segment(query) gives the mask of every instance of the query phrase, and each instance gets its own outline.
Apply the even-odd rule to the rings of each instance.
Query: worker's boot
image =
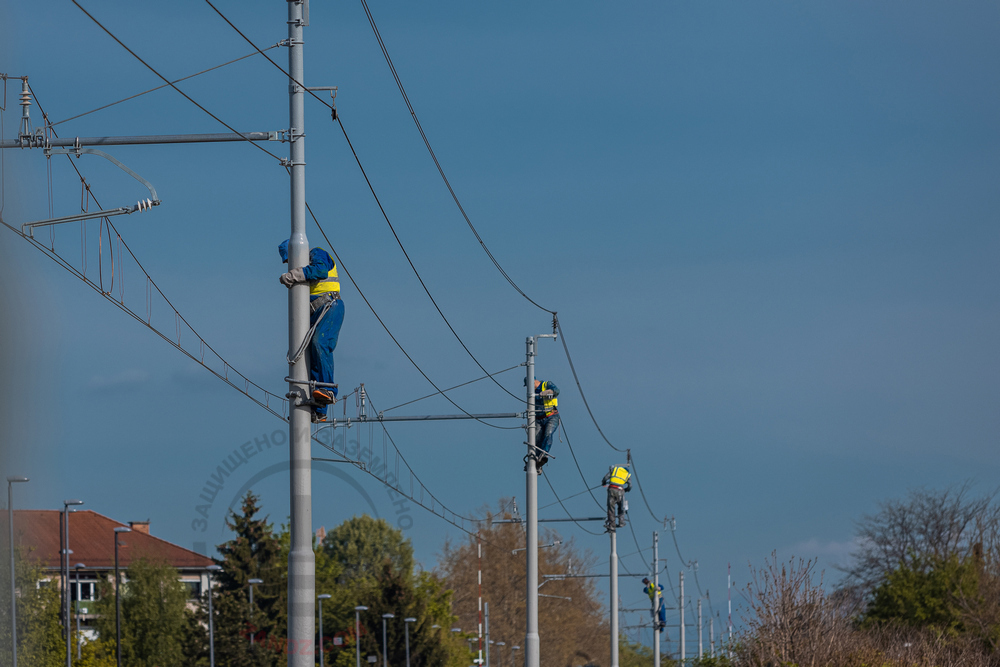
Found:
[[[317,388],[312,393],[312,395],[314,402],[320,405],[328,405],[336,403],[336,398],[333,393],[325,388]]]

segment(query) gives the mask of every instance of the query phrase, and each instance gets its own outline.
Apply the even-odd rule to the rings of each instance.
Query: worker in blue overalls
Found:
[[[536,469],[540,474],[543,466],[549,458],[546,454],[550,451],[555,433],[560,423],[560,419],[558,411],[558,401],[559,389],[552,381],[535,380],[536,436],[534,455],[537,460]]]
[[[663,588],[662,584],[655,586],[648,578],[644,578],[641,583],[645,584],[644,591],[649,597],[651,602],[656,610],[654,614],[655,622],[661,634],[666,626],[666,610],[662,598]]]
[[[309,264],[301,268],[296,268],[280,276],[280,282],[288,288],[300,283],[308,283],[310,287],[310,329],[312,333],[308,346],[309,352],[310,380],[323,383],[334,384],[334,366],[333,353],[337,344],[345,313],[344,304],[340,296],[340,286],[336,264],[328,252],[321,248],[312,248],[309,254]],[[337,387],[316,386],[312,393],[312,418],[314,422],[326,422],[327,406],[336,402]],[[279,254],[283,263],[288,263],[288,239],[279,244]]]

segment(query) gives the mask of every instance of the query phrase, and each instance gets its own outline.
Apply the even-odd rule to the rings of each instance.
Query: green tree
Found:
[[[225,667],[278,667],[287,663],[285,640],[287,629],[287,550],[283,548],[282,535],[276,533],[267,516],[260,517],[259,497],[250,490],[242,500],[240,513],[231,512],[226,525],[234,534],[232,539],[218,546],[221,557],[218,563],[223,569],[217,575],[213,601],[216,634],[216,664]],[[249,602],[249,580],[256,578],[264,581],[254,586],[254,604],[252,609]],[[207,604],[203,600],[200,612],[207,623]],[[251,633],[254,637],[254,645],[250,645]]]
[[[15,565],[18,653],[18,667],[57,667],[65,661],[65,646],[60,619],[60,594],[55,580],[43,581],[45,576],[39,562],[32,557],[29,551],[19,548],[15,552]],[[0,665],[9,666],[11,662],[10,645],[10,608],[9,603],[2,605],[0,633],[2,644],[7,650],[0,652]],[[0,588],[4,600],[10,600],[9,577],[2,577]]]
[[[183,639],[186,623],[186,588],[179,582],[177,570],[166,563],[141,558],[131,563],[125,573],[125,584],[121,587],[122,653],[123,662],[133,667],[178,667],[184,662]],[[100,598],[95,605],[96,617],[95,626],[99,635],[113,646],[116,635],[116,610],[113,584],[102,581]]]
[[[323,548],[330,557],[342,567],[341,577],[344,582],[381,573],[385,562],[388,561],[392,570],[403,573],[412,573],[414,565],[413,548],[409,540],[402,538],[402,533],[382,519],[376,520],[366,514],[346,521],[328,533],[323,542]]]
[[[908,564],[902,564],[890,573],[876,589],[863,619],[864,626],[886,623],[893,623],[920,628],[926,628],[956,636],[964,631],[963,614],[958,601],[960,597],[968,598],[974,596],[978,584],[975,564],[972,559],[962,559],[953,555],[944,559],[929,558],[913,559]]]

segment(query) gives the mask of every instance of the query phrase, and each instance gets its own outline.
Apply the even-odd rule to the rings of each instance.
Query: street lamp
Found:
[[[387,656],[387,644],[386,623],[387,619],[394,618],[394,614],[390,613],[385,613],[382,615],[383,621],[383,667],[388,667]]]
[[[405,638],[406,656],[406,667],[410,667],[409,637],[408,632],[408,624],[417,622],[417,619],[413,617],[408,617],[404,619]]]
[[[520,650],[521,647],[517,645],[513,645],[511,648],[511,655],[512,667],[516,667],[516,661],[514,655],[515,650]]]
[[[263,580],[258,578],[253,578],[248,580],[249,588],[250,617],[251,623],[253,619],[254,605],[254,585],[263,583]],[[256,628],[251,624],[250,643],[251,647],[254,643],[254,636]]]
[[[324,599],[328,599],[332,596],[328,594],[322,594],[317,596],[319,603],[319,637],[320,667],[324,667],[323,629],[323,624],[322,603]]]
[[[16,617],[16,582],[14,552],[13,502],[12,497],[12,483],[28,482],[30,478],[19,476],[7,476],[8,486],[8,512],[10,541],[9,548],[10,546],[11,604],[12,640],[12,667],[17,667],[17,640]]]
[[[494,642],[496,646],[504,646],[507,644],[503,641],[498,641]],[[502,663],[502,658],[501,660],[501,665]]]
[[[82,643],[80,625],[80,616],[78,612],[75,614],[76,618],[77,644],[77,659],[81,660],[81,651]],[[74,565],[76,572],[76,583],[77,599],[79,604],[79,596],[80,590],[79,586],[80,582],[79,573],[80,568],[84,568],[86,564],[78,563]]]
[[[369,610],[367,606],[355,606],[356,616],[355,638],[357,657],[357,667],[361,667],[360,644],[360,612]]]
[[[84,501],[76,499],[64,500],[64,534],[65,538],[64,567],[65,576],[64,580],[65,612],[65,620],[64,627],[66,635],[66,663],[67,667],[71,667],[71,647],[72,641],[70,608],[72,603],[69,587],[70,585],[70,558],[68,521],[69,507],[74,506],[82,505]]]
[[[221,566],[214,564],[206,567],[208,580],[209,624],[210,658],[210,667],[215,667],[214,652],[214,625],[213,602],[212,579],[212,574],[223,569]]]
[[[124,533],[131,532],[131,528],[125,527],[114,527],[115,557],[115,588],[116,610],[116,661],[117,667],[121,667],[122,662],[121,655],[121,618],[120,595],[119,591],[120,587],[119,558],[119,534]]]

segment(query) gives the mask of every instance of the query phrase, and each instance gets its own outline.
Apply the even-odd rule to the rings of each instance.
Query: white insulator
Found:
[[[31,96],[30,92],[25,91],[21,93],[20,100],[20,105],[25,106],[31,106]]]

